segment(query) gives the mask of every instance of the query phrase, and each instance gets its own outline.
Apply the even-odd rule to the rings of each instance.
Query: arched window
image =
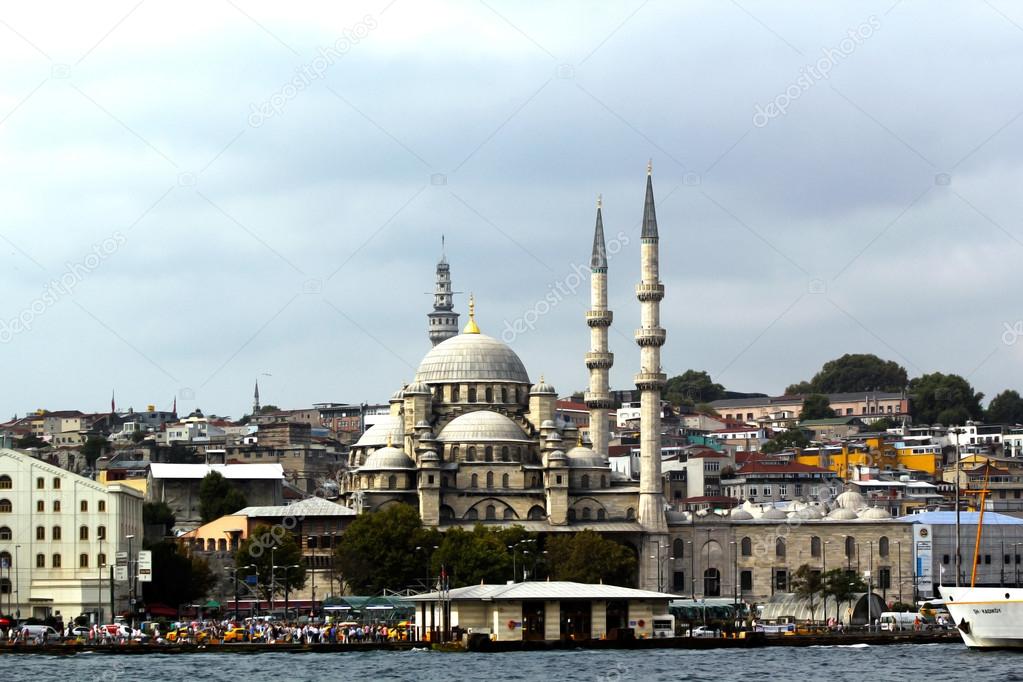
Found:
[[[455,444],[455,445],[450,446],[450,457],[451,461],[457,461],[459,454],[459,449],[460,451],[459,445]]]
[[[106,512],[106,503],[103,499],[98,502],[98,511],[101,512]]]
[[[493,446],[485,446],[485,454],[484,458],[486,462],[493,462]]]
[[[103,553],[99,553],[97,559],[97,565],[100,567],[105,567],[106,565],[106,555]]]
[[[531,507],[527,514],[527,518],[530,520],[543,520],[546,516],[546,512],[544,508],[538,505],[534,505],[536,506]]]
[[[878,549],[880,557],[886,558],[889,556],[890,546],[889,540],[886,536],[882,536],[878,542]]]
[[[784,538],[778,537],[776,540],[776,556],[782,558],[786,557],[786,544]]]
[[[12,558],[10,552],[4,551],[0,553],[0,566],[12,567],[13,563]]]
[[[715,568],[710,568],[704,571],[704,597],[719,597],[721,584],[720,576],[720,572]]]
[[[0,540],[8,540],[8,541],[12,539],[12,532],[10,528],[5,526],[0,526]]]
[[[604,509],[602,508],[598,508],[597,513],[597,520],[602,521],[606,520],[606,513]]]
[[[856,546],[855,539],[851,536],[847,536],[845,539],[845,555],[847,559],[851,559],[855,557],[856,550]]]
[[[43,500],[38,500],[36,504],[36,506],[37,512],[41,513],[45,511],[45,504]]]
[[[55,513],[59,513],[61,510],[61,501],[59,500],[53,500],[52,505],[52,511]]]
[[[492,505],[487,505],[485,512],[485,516],[486,520],[496,520],[496,510],[495,506],[491,504]]]
[[[468,390],[468,403],[475,403],[477,399],[477,389],[474,387],[470,387]]]
[[[387,483],[387,487],[390,491],[397,487],[397,479],[396,475],[392,474],[388,476]]]
[[[673,543],[673,556],[676,560],[684,558],[685,550],[685,542],[681,539],[676,539]]]
[[[52,532],[51,539],[55,541],[63,539],[62,538],[61,528],[58,524],[52,527]]]
[[[56,489],[60,489],[61,487],[61,479],[58,477],[54,477],[53,480],[53,488]]]
[[[585,520],[590,520],[591,518],[591,509],[588,507],[583,507],[582,512],[582,519]]]
[[[80,526],[79,539],[85,541],[89,540],[89,530],[88,526],[84,525]]]
[[[61,560],[61,556],[58,552],[52,555],[52,568],[61,568],[62,561]]]
[[[45,487],[45,479],[42,477],[37,477],[36,482],[36,488],[39,489],[44,489]]]
[[[88,512],[88,501],[83,499],[80,503],[80,512]]]
[[[471,475],[471,480],[470,487],[473,488],[478,488],[478,475],[474,473],[474,474]]]
[[[502,488],[507,489],[510,487],[510,479],[509,474],[506,473],[502,475]]]
[[[501,461],[506,462],[510,461],[510,455],[508,446],[501,446]]]
[[[0,581],[0,594],[5,595],[10,595],[12,591],[12,585],[10,579],[6,578],[2,578]]]
[[[538,487],[539,483],[539,477],[535,474],[534,473],[531,477],[531,487],[536,488],[534,487]]]
[[[46,563],[45,560],[45,555],[41,553],[36,555],[36,568],[45,568]]]
[[[745,557],[752,556],[752,542],[750,537],[743,537],[740,544],[741,546],[741,554]]]
[[[12,481],[11,477],[3,474],[0,478],[0,489],[12,489]]]
[[[478,520],[478,511],[474,508],[467,510],[465,515],[465,519],[471,521]]]
[[[590,486],[590,479],[588,474],[583,474],[581,477],[581,487],[587,490]]]
[[[513,509],[510,507],[506,507],[503,512],[503,518],[506,520],[514,519],[515,515]]]
[[[501,402],[503,403],[507,403],[508,401],[508,397],[507,388],[503,386],[500,390]]]
[[[0,513],[11,513],[13,508],[11,501],[8,499],[0,499]]]
[[[460,399],[460,389],[458,385],[451,386],[451,398],[452,402],[458,402]]]
[[[487,472],[486,477],[486,486],[489,490],[489,488],[493,488],[494,484],[494,477],[493,472]]]
[[[227,551],[227,540],[221,537],[218,541],[218,551],[225,552]]]
[[[469,446],[467,452],[466,461],[475,461],[476,457],[476,448],[473,446]]]
[[[492,387],[487,387],[485,390],[485,402],[489,403],[493,402],[493,391]]]
[[[216,544],[214,539],[210,538],[206,540],[206,551],[213,552],[216,548]]]
[[[821,556],[821,541],[820,537],[816,536],[812,536],[810,543],[811,556],[816,558]]]
[[[45,526],[36,526],[36,541],[45,541]]]
[[[82,553],[79,558],[79,568],[88,568],[89,564],[89,559],[88,554]]]
[[[630,507],[626,511],[626,519],[629,520],[634,520],[635,518],[635,509]]]
[[[574,509],[569,509],[568,512],[568,520],[571,521],[575,521],[576,519],[576,510]]]
[[[97,539],[104,540],[106,539],[106,528],[103,524],[97,527]]]

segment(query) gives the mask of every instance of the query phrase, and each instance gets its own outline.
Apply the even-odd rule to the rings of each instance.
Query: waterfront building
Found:
[[[658,592],[607,585],[557,581],[539,582],[528,581],[510,584],[484,584],[427,593],[408,598],[415,604],[417,621],[428,632],[457,628],[469,634],[484,634],[496,641],[549,641],[603,639],[617,629],[631,628],[637,638],[650,638],[654,636],[654,620],[669,613],[668,605],[673,595]]]
[[[128,486],[116,484],[104,485],[75,474],[16,450],[0,449],[0,612],[20,618],[58,618],[66,622],[81,615],[89,615],[94,622],[107,622],[111,615],[110,567],[117,553],[129,551],[129,537],[134,539],[134,550],[141,549],[143,495]],[[116,589],[115,610],[126,609],[126,590],[120,584]]]
[[[910,401],[908,395],[903,392],[868,391],[827,394],[829,405],[835,412],[836,416],[856,416],[868,423],[884,417],[889,417],[899,422],[910,417]],[[799,395],[769,397],[756,397],[718,400],[710,403],[717,413],[726,419],[754,423],[764,420],[777,419],[780,412],[789,412],[797,414],[801,412],[804,395]]]

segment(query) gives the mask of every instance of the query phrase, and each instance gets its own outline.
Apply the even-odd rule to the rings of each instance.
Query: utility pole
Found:
[[[960,428],[955,428],[950,431],[955,435],[956,444],[955,483],[955,563],[955,583],[956,587],[960,586],[961,557],[960,534],[960,527],[961,523],[960,514],[960,481],[961,467],[960,438],[962,431]]]

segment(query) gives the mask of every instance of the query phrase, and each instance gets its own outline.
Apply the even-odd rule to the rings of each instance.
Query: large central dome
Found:
[[[518,356],[507,345],[496,339],[480,333],[463,333],[450,338],[432,348],[423,359],[417,371],[415,380],[430,383],[489,381],[531,384],[525,368]]]

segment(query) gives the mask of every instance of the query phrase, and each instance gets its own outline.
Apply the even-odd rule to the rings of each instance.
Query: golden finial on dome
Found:
[[[387,442],[386,440],[387,447],[393,447],[393,434],[388,433],[387,438]]]
[[[581,430],[578,433],[577,445],[581,448],[584,444],[583,439],[583,434]]]
[[[474,295],[470,294],[469,299],[469,320],[463,330],[463,334],[481,334],[480,330],[475,320],[475,304]]]

